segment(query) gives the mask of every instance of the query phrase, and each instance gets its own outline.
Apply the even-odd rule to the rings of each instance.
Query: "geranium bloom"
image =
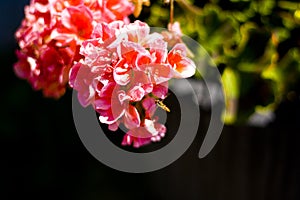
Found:
[[[18,61],[14,67],[15,72],[20,78],[27,79],[35,90],[42,90],[45,96],[57,98],[64,94],[68,80],[68,76],[71,66],[83,56],[79,54],[79,49],[82,42],[90,37],[97,22],[111,22],[115,20],[122,20],[126,23],[130,23],[128,17],[133,11],[133,4],[125,0],[31,0],[30,5],[25,7],[25,17],[20,27],[15,34],[20,48],[17,52]]]
[[[154,114],[157,107],[156,102],[166,98],[168,90],[168,81],[172,78],[186,78],[192,76],[195,72],[195,65],[193,61],[186,57],[186,50],[183,44],[176,44],[169,52],[167,48],[167,43],[161,34],[155,33],[150,34],[150,29],[147,24],[139,21],[126,25],[121,20],[109,23],[100,23],[96,25],[93,33],[90,39],[84,41],[81,46],[80,53],[84,58],[74,65],[70,74],[70,84],[74,89],[78,91],[78,99],[83,106],[92,105],[99,114],[99,119],[101,123],[109,124],[108,128],[113,131],[117,130],[121,122],[129,130],[125,135],[122,144],[137,147],[150,143],[152,141],[158,141],[166,134],[166,127],[158,122],[158,118]]]

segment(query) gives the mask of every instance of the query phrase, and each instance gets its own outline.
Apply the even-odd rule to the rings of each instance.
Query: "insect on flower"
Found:
[[[156,99],[155,101],[156,105],[157,105],[164,110],[168,112],[170,112],[170,109],[164,104],[162,100]]]

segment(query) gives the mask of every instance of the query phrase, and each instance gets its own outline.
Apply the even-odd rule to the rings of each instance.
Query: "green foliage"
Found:
[[[226,96],[227,114],[224,119],[228,123],[236,123],[245,122],[250,115],[259,109],[276,109],[276,106],[294,90],[294,85],[299,82],[300,68],[300,51],[299,47],[300,43],[300,4],[294,1],[258,0],[251,1],[239,0],[207,0],[197,1],[177,0],[175,3],[175,21],[179,21],[184,34],[198,41],[209,54],[222,73],[222,79]],[[146,21],[152,26],[167,26],[169,14],[169,7],[165,5],[162,1],[154,1],[150,10],[150,16]]]

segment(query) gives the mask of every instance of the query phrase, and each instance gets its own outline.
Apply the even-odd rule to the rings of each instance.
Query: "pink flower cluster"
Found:
[[[66,85],[69,79],[69,72],[72,65],[82,57],[79,53],[79,49],[82,41],[90,38],[95,25],[99,22],[111,22],[117,20],[122,20],[126,23],[129,23],[128,15],[132,13],[134,8],[132,3],[125,0],[31,0],[30,5],[25,7],[25,18],[16,33],[16,38],[18,42],[20,49],[17,53],[18,61],[14,67],[15,72],[20,78],[27,79],[34,89],[43,91],[44,96],[58,98],[64,94],[66,89]]]
[[[44,96],[58,98],[64,94],[68,84],[78,92],[78,99],[83,106],[91,105],[99,115],[99,122],[107,124],[110,131],[116,131],[122,123],[128,130],[123,139],[122,145],[132,145],[137,148],[153,141],[158,141],[166,134],[166,128],[154,114],[158,106],[170,111],[161,101],[166,98],[168,91],[168,81],[173,78],[186,78],[195,74],[195,64],[186,55],[188,50],[180,39],[181,35],[179,23],[169,27],[170,32],[158,33],[151,33],[148,25],[140,21],[129,23],[128,17],[134,10],[133,4],[126,0],[31,0],[30,5],[25,7],[25,18],[15,35],[20,48],[17,52],[18,61],[14,66],[15,73],[21,78],[28,80],[34,89],[43,91]]]
[[[137,147],[150,143],[152,141],[158,141],[166,134],[166,127],[158,122],[158,118],[154,114],[157,107],[157,102],[166,98],[168,90],[168,81],[173,78],[186,78],[195,74],[195,63],[186,56],[186,48],[184,44],[178,43],[168,52],[167,43],[162,35],[158,33],[150,33],[150,27],[145,23],[138,21],[129,24],[125,24],[121,20],[109,23],[98,23],[95,27],[90,39],[84,41],[80,49],[80,53],[83,58],[72,67],[70,73],[70,86],[78,92],[78,99],[83,106],[92,105],[99,115],[99,119],[101,123],[108,124],[109,130],[116,131],[121,123],[129,130],[124,136],[122,144]]]

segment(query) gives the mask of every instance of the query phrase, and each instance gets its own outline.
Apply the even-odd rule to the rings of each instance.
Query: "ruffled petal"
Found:
[[[164,82],[160,84],[154,86],[153,89],[152,94],[156,96],[156,97],[161,99],[165,99],[168,93],[168,82]]]
[[[174,77],[177,78],[186,78],[190,77],[194,75],[196,70],[196,66],[194,62],[186,56],[186,50],[187,50],[184,44],[180,43],[177,43],[169,53],[168,56],[168,61],[171,65],[175,73],[174,72]]]
[[[141,122],[139,114],[136,108],[133,106],[129,104],[128,107],[125,112],[124,117],[124,124],[126,128],[131,129],[139,127]]]

